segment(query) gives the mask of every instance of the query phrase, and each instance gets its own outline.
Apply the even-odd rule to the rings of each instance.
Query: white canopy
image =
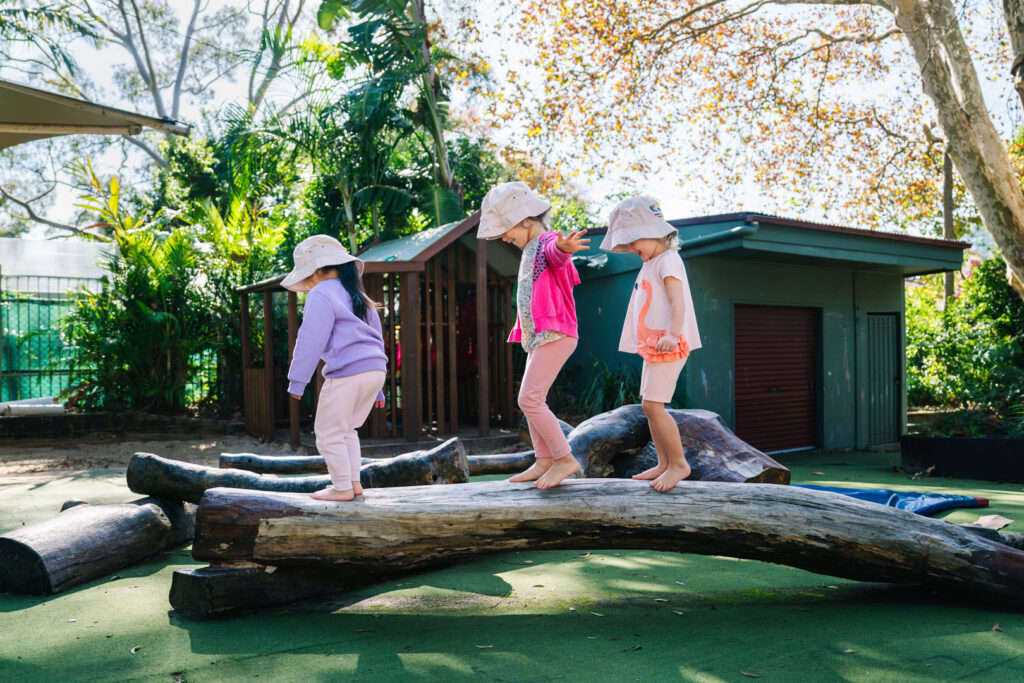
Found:
[[[0,80],[0,150],[33,140],[69,134],[97,134],[136,135],[146,126],[166,133],[188,136],[191,126],[166,118],[156,118],[126,111],[22,85]]]

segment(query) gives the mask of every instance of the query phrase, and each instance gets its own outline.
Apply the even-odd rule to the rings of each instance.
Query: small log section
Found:
[[[48,520],[16,529],[0,536],[0,592],[37,595],[54,594],[140,562],[164,551],[187,543],[193,536],[195,506],[151,498],[144,498],[130,503],[93,506],[75,501],[67,504],[59,514]]]
[[[150,453],[136,453],[129,464],[126,477],[129,488],[135,492],[158,496],[166,499],[199,502],[205,490],[216,487],[225,487],[253,490],[304,493],[310,493],[329,486],[332,482],[329,476],[278,477],[271,475],[262,475],[238,469],[220,469],[168,459]],[[376,461],[361,468],[361,485],[366,488],[462,483],[468,481],[469,469],[465,449],[457,437],[444,442],[433,449],[405,454],[394,458]]]
[[[710,411],[668,409],[669,413],[677,423],[686,458],[692,469],[691,480],[709,481],[789,484],[790,471],[773,459],[738,438],[726,425],[720,416]],[[581,477],[597,478],[610,476],[628,478],[653,466],[658,461],[653,447],[649,447],[651,437],[647,419],[641,405],[627,405],[589,419],[577,426],[567,437],[574,456],[581,465]]]
[[[223,469],[229,468],[265,474],[322,474],[327,472],[326,464],[322,456],[263,455],[251,453],[222,453],[219,460],[219,467]],[[467,456],[470,476],[519,472],[529,467],[534,462],[534,450],[513,453],[472,456]],[[362,458],[363,466],[380,463],[380,459]]]
[[[208,490],[198,510],[193,558],[212,563],[208,569],[176,571],[171,593],[171,606],[186,616],[208,617],[282,603],[460,559],[513,550],[623,548],[720,555],[785,564],[818,573],[858,580],[929,584],[959,595],[965,591],[1024,606],[1024,553],[959,526],[834,493],[776,485],[686,482],[661,495],[639,480],[574,480],[544,492],[527,483],[482,482],[453,487],[419,487],[369,490],[361,501],[337,504],[289,494],[219,489]],[[261,590],[234,592],[217,586],[241,586],[256,576]]]

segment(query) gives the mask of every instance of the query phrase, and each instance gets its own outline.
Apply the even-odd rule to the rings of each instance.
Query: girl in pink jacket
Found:
[[[581,281],[570,257],[574,253],[588,248],[589,239],[581,239],[586,231],[571,232],[566,238],[556,231],[549,231],[543,221],[551,206],[522,182],[510,182],[493,187],[482,200],[478,239],[500,239],[523,250],[517,286],[517,321],[507,341],[521,343],[528,357],[518,399],[519,406],[527,418],[536,456],[536,462],[524,472],[509,478],[513,482],[535,481],[539,489],[553,488],[580,469],[555,416],[546,404],[546,396],[555,378],[576,347],[578,335],[576,314],[572,288]]]

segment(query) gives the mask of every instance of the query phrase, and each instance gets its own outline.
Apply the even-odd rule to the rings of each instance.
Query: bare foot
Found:
[[[357,483],[353,483],[352,488],[354,496],[363,495],[364,491],[363,487]]]
[[[552,461],[550,458],[540,458],[535,461],[527,470],[508,479],[511,482],[524,482],[533,481],[538,479],[552,467]]]
[[[331,486],[321,490],[310,494],[310,497],[319,500],[342,501],[352,501],[355,495],[352,489],[348,489],[340,491]]]
[[[535,486],[540,489],[546,489],[554,487],[558,485],[567,477],[572,475],[580,469],[579,463],[570,455],[554,460],[552,465],[536,483]]]
[[[651,480],[655,479],[664,473],[668,466],[666,462],[665,464],[660,463],[658,465],[643,472],[633,475],[631,479],[640,480]]]
[[[690,475],[691,469],[687,463],[681,464],[671,464],[658,478],[651,482],[650,486],[660,492],[666,492],[673,488],[681,481]]]

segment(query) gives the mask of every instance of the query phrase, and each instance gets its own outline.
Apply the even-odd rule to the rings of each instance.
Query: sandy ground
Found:
[[[32,447],[13,445],[0,446],[0,477],[46,473],[56,474],[81,472],[88,470],[125,468],[135,452],[147,452],[173,459],[216,467],[221,452],[239,453],[243,452],[273,454],[290,452],[287,444],[265,444],[245,434],[189,440],[115,441],[94,443],[56,442],[52,446]]]

